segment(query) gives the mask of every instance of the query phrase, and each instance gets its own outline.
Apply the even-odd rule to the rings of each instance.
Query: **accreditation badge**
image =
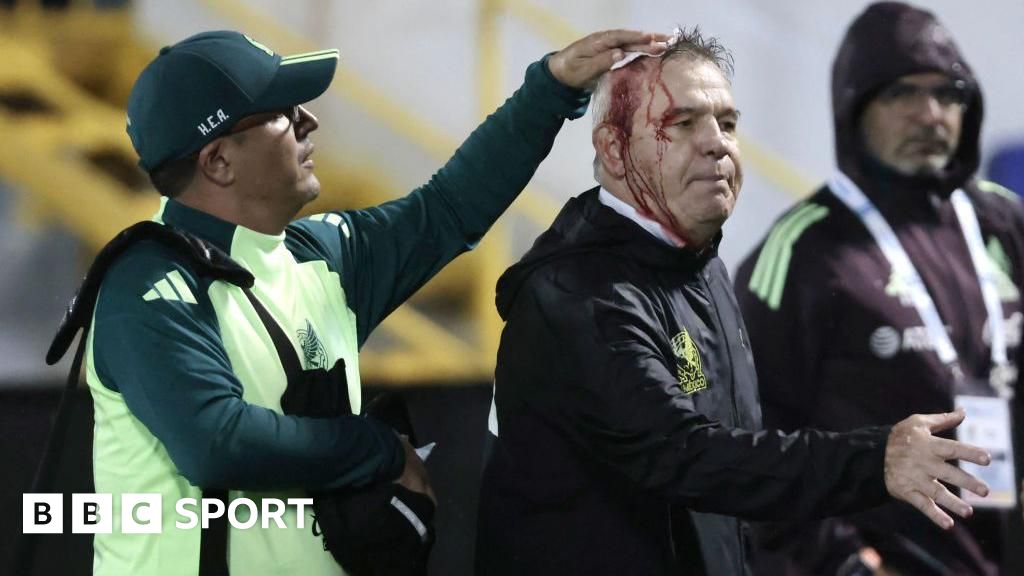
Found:
[[[961,490],[961,498],[973,507],[983,508],[1011,509],[1016,507],[1017,499],[1017,491],[1015,483],[1014,456],[1011,435],[1009,403],[1005,398],[959,395],[955,399],[956,408],[963,407],[966,412],[966,419],[957,429],[957,440],[979,447],[989,452],[991,456],[991,464],[986,467],[963,461],[959,464],[962,469],[985,482],[990,488],[989,496],[982,498],[966,490]]]

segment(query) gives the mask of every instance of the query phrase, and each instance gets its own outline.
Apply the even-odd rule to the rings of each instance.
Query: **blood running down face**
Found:
[[[597,89],[593,141],[597,152],[596,171],[602,186],[634,207],[642,216],[657,222],[676,244],[703,247],[714,237],[731,214],[742,183],[742,174],[736,131],[739,114],[733,103],[730,83],[722,69],[712,61],[693,54],[669,52],[667,57],[641,59],[609,74]]]

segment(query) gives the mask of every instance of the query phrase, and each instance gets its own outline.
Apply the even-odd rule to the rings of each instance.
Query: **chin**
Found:
[[[299,195],[303,198],[305,205],[315,200],[319,197],[321,189],[321,185],[316,177],[311,175],[310,180]]]
[[[946,155],[931,155],[929,156],[921,156],[890,164],[889,167],[895,171],[905,176],[918,177],[931,177],[940,176],[943,172],[950,160],[950,157]]]
[[[936,177],[941,175],[944,164],[939,165],[928,163],[919,163],[897,171],[906,176],[917,177]]]
[[[927,157],[924,164],[927,170],[929,170],[932,175],[937,175],[941,174],[949,163],[950,157],[946,155],[940,155],[936,156],[931,156]]]
[[[718,197],[718,207],[720,211],[719,215],[723,223],[730,216],[734,209],[735,205],[735,197],[730,189],[729,192]]]

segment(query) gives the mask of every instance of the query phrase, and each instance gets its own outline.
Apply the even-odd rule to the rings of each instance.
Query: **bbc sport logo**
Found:
[[[272,524],[278,528],[305,529],[305,510],[312,507],[312,498],[262,498],[257,501],[247,498],[234,498],[227,506],[218,499],[183,498],[175,502],[174,528],[184,530],[208,528],[211,520],[225,516],[232,528],[244,530],[260,525],[261,529],[268,529]],[[120,534],[161,534],[164,528],[162,495],[157,493],[125,493],[120,495]],[[108,493],[72,493],[71,518],[71,533],[84,534],[108,534],[113,532],[113,495]],[[64,493],[24,493],[23,498],[23,534],[59,534],[64,532]],[[295,507],[295,525],[289,528],[285,521],[285,512],[288,507]]]

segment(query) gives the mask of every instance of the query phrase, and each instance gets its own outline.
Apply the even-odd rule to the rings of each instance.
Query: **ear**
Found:
[[[208,180],[221,187],[227,187],[235,182],[235,176],[231,158],[229,138],[218,138],[206,145],[200,150],[197,163],[198,171]]]
[[[625,160],[625,152],[626,140],[620,129],[608,124],[602,124],[592,132],[592,141],[598,161],[605,174],[616,179],[623,179],[626,173]]]

